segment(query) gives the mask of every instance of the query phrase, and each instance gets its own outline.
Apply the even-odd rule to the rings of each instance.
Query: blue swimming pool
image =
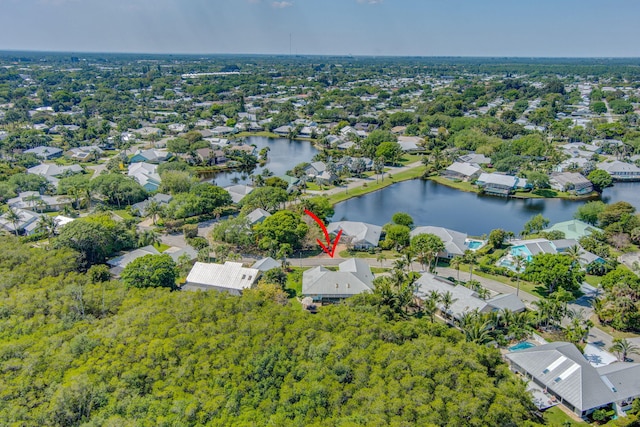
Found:
[[[535,345],[529,342],[525,341],[523,341],[509,348],[510,351],[517,351],[527,349],[533,347],[535,347]]]
[[[480,241],[470,240],[471,241],[467,241],[466,244],[469,248],[470,249],[476,249],[480,248],[483,244],[484,243]]]
[[[511,248],[510,252],[512,256],[523,256],[525,259],[533,255],[529,252],[529,250],[523,245],[519,245],[521,246],[515,246]]]

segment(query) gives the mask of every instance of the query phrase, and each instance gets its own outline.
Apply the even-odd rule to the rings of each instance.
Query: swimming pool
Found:
[[[529,342],[525,341],[523,341],[509,348],[510,351],[517,351],[527,349],[533,347],[535,347],[535,345]]]
[[[526,259],[527,259],[532,256],[532,255],[528,249],[523,245],[519,245],[521,246],[515,246],[511,248],[510,252],[512,256],[521,256]]]
[[[483,247],[483,242],[481,241],[470,240],[466,242],[466,246],[473,250],[480,248],[482,245]]]

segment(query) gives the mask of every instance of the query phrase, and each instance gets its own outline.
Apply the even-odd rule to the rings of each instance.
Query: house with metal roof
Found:
[[[255,262],[251,267],[260,271],[263,272],[276,268],[280,268],[282,267],[281,263],[270,257],[265,257]]]
[[[265,210],[260,208],[256,208],[248,214],[246,216],[247,220],[248,220],[250,225],[254,225],[258,223],[262,223],[265,219],[272,215],[271,214]]]
[[[454,319],[459,320],[464,314],[476,311],[480,313],[486,313],[503,310],[509,310],[513,312],[520,312],[525,310],[525,306],[521,300],[514,294],[499,294],[490,299],[484,300],[479,297],[478,293],[471,289],[430,273],[423,273],[419,279],[415,282],[416,288],[415,296],[422,300],[427,299],[432,292],[436,292],[440,294],[451,293],[453,302],[450,307],[446,310],[444,305],[438,301],[438,308],[442,313],[446,313]]]
[[[482,173],[477,179],[476,184],[487,194],[503,196],[507,196],[519,188],[531,188],[526,179],[514,176],[497,173]]]
[[[26,235],[34,234],[38,228],[38,221],[41,216],[40,214],[28,210],[20,209],[14,209],[20,219],[14,224],[8,217],[8,213],[5,213],[0,216],[0,227],[13,234],[18,230],[18,234],[23,233]]]
[[[505,356],[512,370],[521,374],[552,395],[563,405],[580,417],[585,417],[598,409],[612,405],[619,415],[624,415],[624,411],[629,409],[633,400],[640,396],[640,364],[619,362],[597,367],[592,366],[575,345],[565,342],[553,342],[544,345],[507,353]]]
[[[130,158],[130,163],[135,163],[142,162],[158,164],[163,162],[167,160],[172,156],[168,151],[150,149],[148,150],[139,150]]]
[[[475,164],[467,163],[455,162],[447,167],[442,173],[443,176],[449,179],[456,179],[464,181],[472,181],[478,178],[482,170],[479,165]]]
[[[602,232],[604,231],[585,222],[576,219],[567,221],[559,222],[542,231],[548,232],[553,231],[560,231],[564,233],[566,239],[575,239],[577,240],[583,237],[590,235],[594,232]]]
[[[230,186],[224,188],[230,195],[234,203],[238,203],[255,188],[248,186],[239,184]]]
[[[33,154],[37,157],[44,160],[50,160],[62,156],[63,150],[56,147],[40,146],[38,147],[32,148],[24,151],[25,154]]]
[[[445,246],[445,250],[437,255],[440,257],[450,259],[456,256],[462,256],[469,248],[466,244],[468,234],[441,227],[433,226],[421,226],[415,228],[410,232],[410,236],[413,237],[419,234],[433,234],[439,237],[443,242]]]
[[[336,234],[342,229],[342,236],[349,238],[354,249],[363,250],[367,250],[378,246],[379,241],[382,230],[382,227],[375,225],[362,222],[348,221],[341,221],[337,222],[333,222],[327,225],[327,231],[331,234]]]
[[[157,165],[144,162],[139,162],[137,163],[133,163],[128,166],[128,176],[133,178],[146,190],[150,192],[157,191],[161,183],[161,178],[157,171]]]
[[[66,166],[61,166],[53,164],[44,164],[37,165],[27,169],[27,174],[33,174],[42,176],[53,185],[57,185],[60,177],[71,174],[80,173],[84,172],[81,166],[77,164]]]
[[[145,200],[132,205],[131,206],[132,213],[133,213],[141,217],[147,216],[147,208],[151,202],[155,202],[159,205],[166,205],[171,202],[174,198],[170,195],[161,193],[157,193],[151,197]]]
[[[482,154],[477,154],[472,152],[458,157],[457,161],[463,163],[468,163],[480,165],[487,164],[491,164],[491,159]]]
[[[369,266],[363,259],[351,258],[339,264],[338,271],[333,271],[321,266],[303,272],[302,289],[302,295],[312,297],[314,301],[325,303],[337,302],[349,297],[365,292],[371,292],[373,289],[373,275]]]
[[[228,261],[223,264],[219,264],[196,262],[187,277],[186,282],[181,289],[186,290],[213,290],[221,292],[227,292],[233,295],[241,295],[243,290],[253,287],[257,281],[260,271],[254,268],[247,268],[243,267],[242,263]]]
[[[153,246],[150,245],[127,252],[122,255],[113,258],[107,261],[107,264],[111,267],[109,271],[115,276],[119,276],[127,265],[136,259],[148,255],[158,255],[161,253]]]
[[[597,164],[597,168],[605,171],[609,173],[614,180],[619,181],[636,181],[640,180],[640,168],[633,164],[616,160],[612,162],[605,162]]]
[[[582,174],[573,172],[559,172],[550,174],[550,184],[551,188],[560,191],[568,192],[572,194],[581,195],[590,194],[593,190],[593,184],[585,177]]]

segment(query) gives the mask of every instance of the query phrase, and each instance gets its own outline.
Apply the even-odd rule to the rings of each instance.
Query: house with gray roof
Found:
[[[560,231],[564,233],[566,239],[575,239],[577,240],[583,237],[590,235],[594,232],[603,232],[603,230],[589,224],[579,220],[575,219],[571,220],[557,223],[548,228],[542,231],[548,232],[553,231]]]
[[[46,164],[44,163],[27,169],[27,173],[32,174],[43,176],[48,181],[52,184],[56,186],[61,177],[72,174],[78,173],[82,173],[83,171],[82,167],[77,164],[66,166],[61,166],[54,164]]]
[[[482,173],[477,179],[476,183],[486,194],[502,196],[507,196],[519,188],[530,188],[530,185],[528,184],[526,179],[514,176],[497,173]]]
[[[220,292],[227,292],[233,295],[241,295],[243,290],[253,287],[257,280],[260,274],[260,270],[253,268],[247,268],[243,267],[242,263],[228,261],[222,264],[196,262],[186,279],[186,283],[180,288],[183,290],[214,290]]]
[[[71,158],[71,159],[83,162],[93,160],[100,157],[104,152],[101,148],[96,145],[92,145],[90,146],[86,146],[71,148],[68,152]]]
[[[15,211],[19,217],[19,219],[15,224],[8,219],[8,214],[6,213],[0,216],[0,227],[8,232],[14,234],[17,228],[19,234],[23,233],[26,235],[32,235],[38,230],[38,221],[41,215],[35,212],[23,209],[15,209]]]
[[[41,146],[30,149],[24,151],[25,154],[33,154],[37,157],[44,160],[50,160],[62,156],[63,150],[56,147]]]
[[[138,163],[133,163],[128,166],[128,176],[133,178],[146,190],[150,192],[157,191],[161,183],[161,178],[157,171],[157,165],[144,162],[140,162]]]
[[[480,165],[489,164],[491,163],[491,159],[482,154],[477,154],[472,152],[458,157],[457,161],[463,163],[468,163]]]
[[[312,298],[317,302],[328,303],[337,302],[349,297],[365,292],[371,292],[373,289],[373,275],[369,266],[363,259],[351,258],[339,264],[338,271],[333,271],[321,266],[309,270],[303,271],[302,290],[302,294]]]
[[[141,217],[147,216],[146,210],[148,205],[152,202],[155,202],[162,206],[162,205],[166,205],[172,201],[173,197],[171,195],[160,193],[158,193],[153,196],[145,200],[132,205],[131,206],[132,212],[137,215]]]
[[[582,174],[573,172],[559,172],[550,174],[550,187],[556,190],[567,192],[577,195],[585,195],[593,192],[593,184],[585,177]]]
[[[597,168],[603,170],[607,172],[611,175],[614,180],[619,181],[636,181],[640,180],[640,168],[633,164],[616,160],[612,162],[605,162],[597,164]]]
[[[382,230],[382,227],[375,225],[362,222],[348,221],[340,221],[338,222],[333,222],[327,225],[327,231],[331,234],[335,235],[342,229],[342,236],[352,239],[350,243],[351,243],[355,249],[362,250],[366,250],[374,248],[378,246],[379,241]]]
[[[113,258],[107,261],[107,264],[111,267],[109,271],[115,276],[118,277],[122,272],[127,265],[136,259],[148,255],[158,255],[161,253],[153,246],[150,245],[140,248],[127,252],[122,255]]]
[[[265,210],[260,208],[256,208],[248,214],[247,213],[246,217],[249,222],[249,225],[253,226],[254,225],[258,223],[261,223],[267,218],[272,215],[267,211]]]
[[[473,181],[477,179],[482,171],[479,165],[475,164],[467,163],[455,162],[449,166],[442,172],[442,176],[446,178],[454,180],[469,181]]]
[[[234,203],[238,203],[255,188],[245,185],[239,184],[230,186],[224,188],[230,195]]]
[[[148,149],[150,150],[139,150],[130,158],[130,163],[136,163],[141,162],[157,164],[161,163],[168,160],[172,156],[169,152],[162,150]]]
[[[401,148],[405,152],[420,151],[424,149],[421,146],[422,139],[418,137],[414,136],[399,136],[397,141]]]
[[[255,262],[251,267],[260,271],[263,272],[276,268],[280,268],[282,267],[281,263],[277,261],[270,257],[265,257]]]
[[[505,356],[512,370],[523,375],[555,397],[558,402],[579,416],[584,418],[598,409],[613,405],[619,416],[629,409],[633,400],[640,396],[640,364],[619,362],[599,367],[593,367],[576,346],[566,342],[553,342],[544,345],[507,353]]]
[[[414,228],[409,235],[413,237],[419,234],[433,234],[439,237],[443,242],[445,246],[445,250],[437,255],[440,257],[450,259],[456,256],[462,256],[467,249],[470,249],[466,245],[467,234],[441,227],[433,226],[423,226]]]
[[[16,208],[42,212],[43,211],[56,211],[60,210],[65,206],[71,204],[71,200],[63,196],[52,196],[40,194],[38,191],[28,191],[19,193],[17,197],[13,198],[7,200],[7,205],[13,208]]]

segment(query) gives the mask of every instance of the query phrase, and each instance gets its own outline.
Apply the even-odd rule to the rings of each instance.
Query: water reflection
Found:
[[[310,162],[314,155],[318,152],[309,141],[294,141],[283,138],[270,138],[255,136],[246,138],[245,143],[250,145],[252,144],[256,146],[256,153],[265,147],[269,147],[268,162],[263,166],[259,166],[252,170],[225,172],[202,177],[222,187],[232,185],[237,177],[238,183],[245,184],[250,184],[250,179],[249,175],[253,174],[255,175],[259,174],[266,168],[276,176],[284,175],[286,171],[291,169],[298,164],[304,162]]]
[[[510,199],[485,196],[460,191],[429,181],[413,180],[396,184],[379,191],[346,201],[336,205],[333,220],[346,220],[361,221],[382,225],[390,221],[395,212],[401,211],[409,213],[417,225],[431,225],[442,226],[477,236],[489,233],[492,229],[501,228],[519,233],[523,229],[523,225],[534,215],[541,214],[553,222],[571,220],[577,208],[586,202],[554,199]],[[627,200],[635,206],[640,207],[639,183],[625,183],[606,190],[603,197],[609,202]]]

